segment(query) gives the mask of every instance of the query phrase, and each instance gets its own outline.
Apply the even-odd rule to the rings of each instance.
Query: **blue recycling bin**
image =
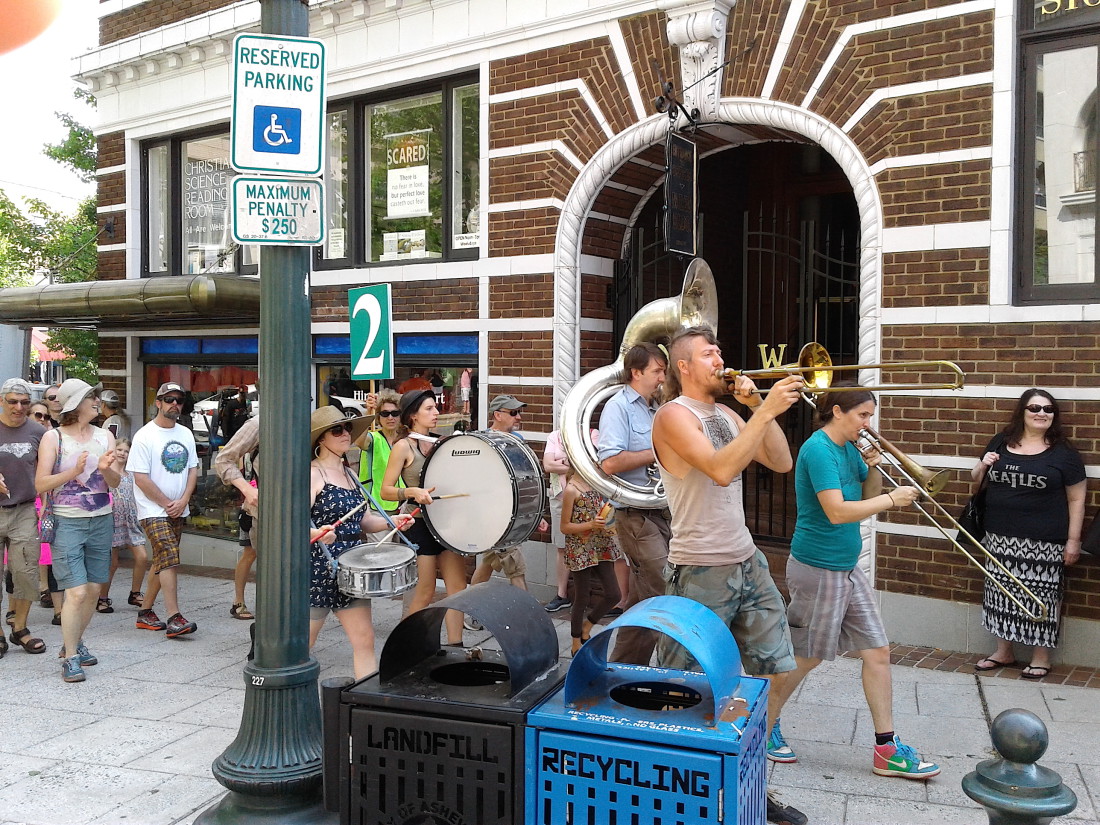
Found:
[[[697,602],[677,596],[660,596],[643,601],[610,624],[608,628],[641,627],[659,631],[685,647],[696,658],[702,673],[611,663],[606,660],[611,632],[601,632],[582,647],[569,667],[564,684],[527,715],[526,825],[559,825],[566,822],[607,825],[644,822],[648,825],[700,825],[716,823],[765,824],[766,798],[765,730],[768,680],[740,676],[740,655],[731,633],[715,613]]]

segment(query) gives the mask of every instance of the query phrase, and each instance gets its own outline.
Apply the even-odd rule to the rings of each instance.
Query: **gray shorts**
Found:
[[[769,566],[762,552],[757,549],[752,557],[738,564],[714,566],[671,565],[666,569],[667,593],[692,599],[713,610],[730,629],[738,645],[743,667],[748,674],[760,676],[788,672],[796,667],[783,599],[770,574]],[[694,669],[694,658],[680,645],[662,635],[658,648],[658,659],[661,666],[682,670]]]
[[[786,578],[791,600],[787,613],[794,650],[799,657],[831,661],[840,652],[868,650],[886,646],[888,641],[871,586],[866,576],[858,566],[851,571],[833,571],[804,564],[791,557],[787,561]]]
[[[38,566],[41,550],[34,502],[27,502],[16,506],[0,508],[0,551],[7,549],[7,565],[12,574],[14,588],[12,598],[26,600],[37,600],[39,596],[39,579]]]

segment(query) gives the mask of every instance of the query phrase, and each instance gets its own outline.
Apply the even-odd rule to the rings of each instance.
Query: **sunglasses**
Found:
[[[400,416],[400,410],[390,410],[388,411],[381,411],[376,414],[380,417],[387,418],[396,418]]]
[[[351,435],[353,431],[352,426],[347,424],[339,424],[330,428],[327,432],[331,435],[338,437],[344,433]]]
[[[161,402],[162,401],[169,404],[180,405],[184,404],[184,398],[177,396],[168,396],[161,398]]]
[[[45,400],[49,401],[53,401],[57,400],[57,396],[55,395],[47,395],[46,397],[45,395]]]
[[[522,414],[522,409],[517,409],[513,410],[502,410],[502,412],[506,412],[513,417],[517,417]]]
[[[32,416],[35,420],[44,421],[48,419],[48,415],[45,413],[33,413]]]
[[[33,402],[29,399],[18,399],[14,400],[10,399],[4,399],[6,403],[10,406],[23,406],[27,407],[31,406]]]
[[[1056,407],[1053,405],[1049,405],[1030,404],[1025,406],[1026,411],[1035,414],[1041,413],[1052,414],[1056,412]]]

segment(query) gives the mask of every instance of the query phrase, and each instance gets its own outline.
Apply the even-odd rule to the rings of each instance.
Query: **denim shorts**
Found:
[[[59,587],[63,590],[91,583],[100,584],[107,582],[109,578],[111,550],[114,531],[114,521],[112,512],[103,515],[83,518],[58,517],[56,535],[51,547],[53,569]]]
[[[671,565],[666,569],[667,593],[693,599],[714,611],[730,629],[737,643],[745,672],[751,675],[765,676],[794,670],[796,666],[784,602],[770,574],[770,569],[762,552],[757,549],[752,557],[738,564],[714,566]],[[697,668],[693,659],[683,647],[663,635],[657,651],[660,666],[683,670]]]

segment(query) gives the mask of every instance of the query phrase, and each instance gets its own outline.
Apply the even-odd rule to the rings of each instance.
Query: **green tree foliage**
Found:
[[[95,279],[97,263],[97,231],[95,198],[91,197],[81,202],[71,215],[59,212],[38,199],[26,199],[22,209],[0,190],[0,287],[32,285],[37,277],[47,276],[53,283],[73,283]],[[63,362],[69,375],[95,383],[98,373],[98,336],[94,330],[55,329],[49,329],[47,346],[70,357]],[[93,133],[68,114],[56,113],[68,130],[67,136],[61,143],[44,146],[45,154],[73,171],[85,181],[93,180],[96,167],[95,141]],[[79,88],[73,96],[95,106],[94,97]]]

